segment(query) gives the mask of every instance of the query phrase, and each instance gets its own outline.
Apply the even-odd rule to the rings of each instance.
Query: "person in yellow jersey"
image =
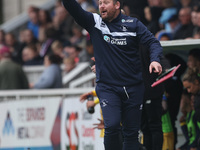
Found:
[[[162,119],[161,117],[162,123],[163,139],[163,141],[162,150],[174,150],[174,134],[172,125],[168,109],[167,108],[167,99],[166,94],[167,93],[163,94],[162,105]]]

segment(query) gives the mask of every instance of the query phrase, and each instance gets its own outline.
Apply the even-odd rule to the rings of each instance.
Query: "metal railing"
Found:
[[[93,87],[87,88],[69,88],[51,89],[38,89],[16,90],[1,90],[0,93],[0,102],[2,101],[17,100],[21,100],[26,99],[30,97],[50,97],[61,96],[59,97],[66,96],[64,97],[73,96],[79,96],[84,93],[88,92],[95,89]]]

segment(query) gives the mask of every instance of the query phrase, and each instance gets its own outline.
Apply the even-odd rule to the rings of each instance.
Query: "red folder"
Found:
[[[168,74],[164,73],[165,74],[167,75],[165,75],[161,78],[154,82],[151,86],[152,87],[154,87],[165,81],[170,78],[173,77],[177,70],[181,65],[180,64],[177,66],[172,68],[169,73],[166,73]],[[162,75],[161,74],[161,76],[162,76]]]

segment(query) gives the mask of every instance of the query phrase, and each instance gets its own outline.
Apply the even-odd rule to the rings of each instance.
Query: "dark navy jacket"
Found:
[[[94,52],[96,68],[96,82],[100,82],[112,85],[123,86],[128,86],[136,84],[142,81],[142,71],[140,58],[139,53],[139,43],[143,44],[149,47],[150,53],[150,62],[155,61],[160,62],[160,58],[159,58],[162,54],[162,48],[159,42],[147,29],[138,19],[126,16],[120,13],[112,22],[103,21],[100,15],[93,13],[88,12],[83,10],[78,3],[74,0],[63,0],[63,4],[70,14],[73,16],[77,23],[88,31],[91,37],[94,48]]]

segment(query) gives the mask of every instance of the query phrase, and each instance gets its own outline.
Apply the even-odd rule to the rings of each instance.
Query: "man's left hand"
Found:
[[[161,64],[155,61],[154,61],[152,62],[151,63],[149,67],[149,72],[152,73],[152,70],[154,73],[158,73],[159,76],[162,72],[162,68]],[[154,69],[155,70],[153,70],[153,69]]]

